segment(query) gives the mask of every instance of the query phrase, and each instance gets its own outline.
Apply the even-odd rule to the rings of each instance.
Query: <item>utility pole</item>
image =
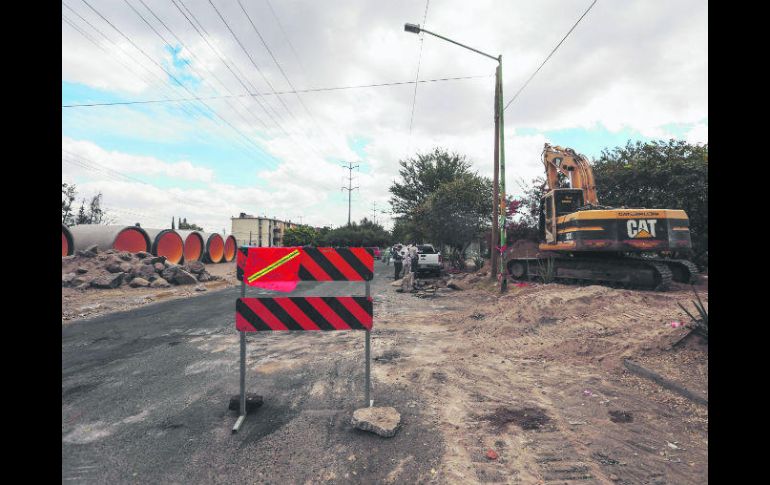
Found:
[[[373,219],[372,219],[375,225],[377,223],[376,220],[376,201],[373,201],[372,206],[372,211]]]
[[[359,165],[352,165],[352,162],[348,162],[347,166],[346,164],[341,166],[349,170],[349,180],[348,187],[342,187],[341,190],[347,190],[348,192],[348,225],[349,227],[351,224],[351,203],[352,199],[351,198],[352,190],[360,189],[357,187],[352,187],[352,170],[359,167]]]

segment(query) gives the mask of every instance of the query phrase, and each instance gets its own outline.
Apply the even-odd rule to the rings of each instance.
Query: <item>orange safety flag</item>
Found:
[[[299,279],[299,265],[302,252],[301,248],[295,247],[281,247],[279,248],[262,248],[258,251],[249,251],[247,259],[243,268],[244,274],[244,281],[249,285],[276,291],[289,292],[294,290]]]

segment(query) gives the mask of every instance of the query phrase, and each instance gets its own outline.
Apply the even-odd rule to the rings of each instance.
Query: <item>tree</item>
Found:
[[[72,184],[62,183],[62,223],[69,226],[74,224],[74,218],[72,214],[72,204],[76,197],[76,185]]]
[[[687,212],[690,222],[690,230],[695,261],[707,265],[708,241],[708,145],[692,145],[683,140],[673,140],[628,143],[624,146],[603,150],[599,159],[592,163],[600,204],[619,207],[661,209],[681,209]]]
[[[441,245],[446,244],[462,254],[470,243],[491,225],[489,211],[492,199],[492,183],[490,179],[473,174],[464,174],[454,180],[443,183],[435,190],[417,210],[416,219],[426,230],[432,241]]]
[[[394,214],[409,216],[434,192],[444,183],[452,181],[464,175],[469,174],[471,165],[464,156],[437,147],[431,152],[427,154],[418,154],[414,157],[399,161],[401,168],[399,172],[403,182],[394,181],[389,190],[392,195],[390,202]]]
[[[178,229],[181,230],[190,230],[203,231],[203,228],[195,224],[187,222],[186,218],[182,219],[183,218],[179,218],[177,219],[178,223]]]
[[[385,246],[389,244],[391,240],[391,234],[380,225],[374,223],[365,217],[360,223],[352,222],[350,226],[345,226],[330,230],[320,238],[320,243],[326,246],[360,246],[364,247],[379,246]]]
[[[297,226],[286,229],[283,235],[283,246],[304,246],[308,245],[313,246],[317,245],[319,237],[318,231],[309,226]]]
[[[92,197],[90,202],[86,205],[86,198],[82,199],[82,202],[75,220],[75,224],[110,224],[114,221],[101,206],[103,194],[100,191],[98,194]]]

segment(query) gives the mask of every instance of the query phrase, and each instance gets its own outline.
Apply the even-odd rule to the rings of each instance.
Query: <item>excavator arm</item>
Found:
[[[543,162],[545,166],[549,191],[558,188],[558,174],[561,173],[569,177],[571,188],[578,188],[583,190],[585,204],[598,205],[598,201],[594,179],[592,170],[586,158],[570,148],[563,148],[559,146],[552,146],[546,143],[543,152]]]

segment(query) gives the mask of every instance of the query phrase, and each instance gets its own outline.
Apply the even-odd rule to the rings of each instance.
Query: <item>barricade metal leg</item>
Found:
[[[238,432],[246,417],[246,333],[243,331],[240,332],[240,414],[232,430],[232,434]],[[245,297],[245,283],[241,280],[241,298]]]
[[[373,400],[370,400],[370,364],[371,360],[370,355],[371,341],[371,332],[367,329],[365,332],[365,379],[366,379],[365,386],[365,398],[366,406],[369,407],[373,406]],[[366,281],[366,297],[370,297],[370,281]]]

